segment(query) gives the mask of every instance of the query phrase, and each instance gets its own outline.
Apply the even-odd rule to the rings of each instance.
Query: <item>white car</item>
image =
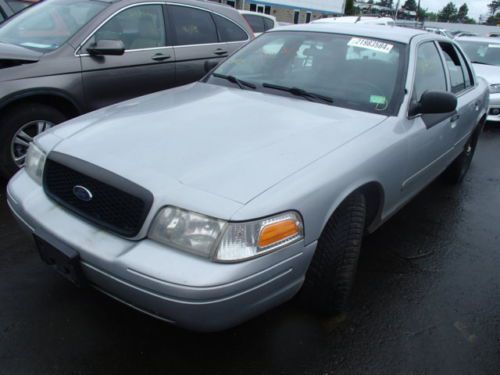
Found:
[[[253,11],[239,10],[240,14],[244,17],[254,32],[255,36],[257,36],[268,30],[272,29],[278,25],[276,18],[274,16],[262,13],[254,12]]]
[[[487,120],[488,121],[500,123],[500,40],[496,38],[480,37],[460,37],[455,40],[462,48],[471,61],[477,75],[485,79],[489,83],[490,97]]]
[[[368,24],[383,25],[394,26],[395,24],[394,20],[389,17],[384,17],[362,16],[346,16],[342,17],[335,17],[323,18],[312,21],[312,23],[353,23]]]

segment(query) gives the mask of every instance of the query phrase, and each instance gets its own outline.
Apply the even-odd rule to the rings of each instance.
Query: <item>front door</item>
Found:
[[[402,185],[402,194],[407,197],[414,195],[428,184],[445,169],[452,159],[454,146],[456,114],[432,114],[430,115],[420,115],[415,117],[410,121],[408,143],[409,155],[407,166],[406,178]],[[418,46],[412,97],[412,101],[418,102],[425,91],[447,91],[448,84],[443,63],[438,48],[434,42],[426,42]]]
[[[115,15],[94,33],[79,51],[82,65],[82,78],[85,97],[89,106],[88,110],[92,110],[131,98],[169,88],[175,86],[175,52],[171,45],[165,25],[164,8],[159,4],[149,4],[130,7]],[[100,40],[122,40],[126,50],[122,56],[91,56],[86,52],[86,48]]]

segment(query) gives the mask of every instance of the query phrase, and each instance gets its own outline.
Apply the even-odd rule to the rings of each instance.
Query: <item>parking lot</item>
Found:
[[[227,374],[281,374],[296,373],[325,374],[473,374],[498,374],[500,362],[500,231],[500,128],[488,127],[481,138],[471,170],[462,186],[451,187],[438,179],[377,232],[365,240],[350,314],[330,321],[305,314],[292,302],[228,331],[212,334],[200,334],[182,330],[139,313],[93,290],[78,290],[40,262],[30,237],[18,228],[6,206],[3,181],[0,209],[0,374],[156,374],[160,373]]]

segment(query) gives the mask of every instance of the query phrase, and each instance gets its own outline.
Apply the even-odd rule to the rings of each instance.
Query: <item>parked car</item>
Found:
[[[58,123],[81,114],[134,97],[192,82],[205,75],[205,62],[219,62],[253,37],[251,29],[236,10],[222,5],[192,0],[178,0],[152,3],[146,0],[97,1],[93,0],[50,0],[28,9],[4,24],[0,30],[0,175],[9,176],[24,164],[27,147],[34,136]]]
[[[388,17],[361,16],[343,16],[341,17],[335,17],[321,18],[310,22],[313,23],[346,23],[367,24],[394,26],[395,22],[392,18]]]
[[[274,16],[263,13],[256,12],[243,10],[239,10],[239,13],[243,16],[250,26],[254,32],[255,36],[257,36],[264,32],[274,28],[274,27],[278,26],[276,18]]]
[[[430,32],[447,37],[448,38],[453,39],[454,37],[454,36],[451,32],[446,29],[442,28],[426,27],[424,29],[429,32]]]
[[[486,37],[458,37],[457,41],[472,62],[475,71],[477,75],[485,79],[489,83],[490,97],[487,120],[493,122],[500,122],[500,40]]]
[[[15,14],[23,10],[29,6],[37,2],[37,0],[0,0],[0,23],[3,23],[7,19],[11,17]]]
[[[419,30],[343,24],[308,24],[274,29],[260,36],[227,59],[200,82],[134,99],[76,118],[37,137],[29,149],[25,168],[12,177],[7,187],[8,203],[17,219],[34,234],[43,259],[76,283],[86,282],[127,305],[186,328],[209,331],[231,327],[280,304],[296,295],[308,308],[326,315],[345,309],[354,279],[363,234],[375,230],[444,171],[451,182],[460,183],[469,168],[486,115],[488,88],[484,80],[477,78],[459,48],[449,39]],[[460,83],[456,70],[465,72]]]

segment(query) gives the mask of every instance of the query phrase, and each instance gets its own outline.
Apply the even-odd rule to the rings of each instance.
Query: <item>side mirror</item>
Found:
[[[87,48],[88,53],[93,56],[100,56],[111,55],[116,56],[123,55],[125,51],[124,43],[120,40],[100,40]]]
[[[205,73],[208,73],[217,66],[220,62],[221,61],[207,60],[206,60],[204,64],[204,69]]]
[[[456,110],[457,104],[457,99],[455,95],[448,92],[438,91],[425,91],[422,95],[420,101],[412,105],[410,109],[410,117],[419,114],[439,114],[452,112]]]

